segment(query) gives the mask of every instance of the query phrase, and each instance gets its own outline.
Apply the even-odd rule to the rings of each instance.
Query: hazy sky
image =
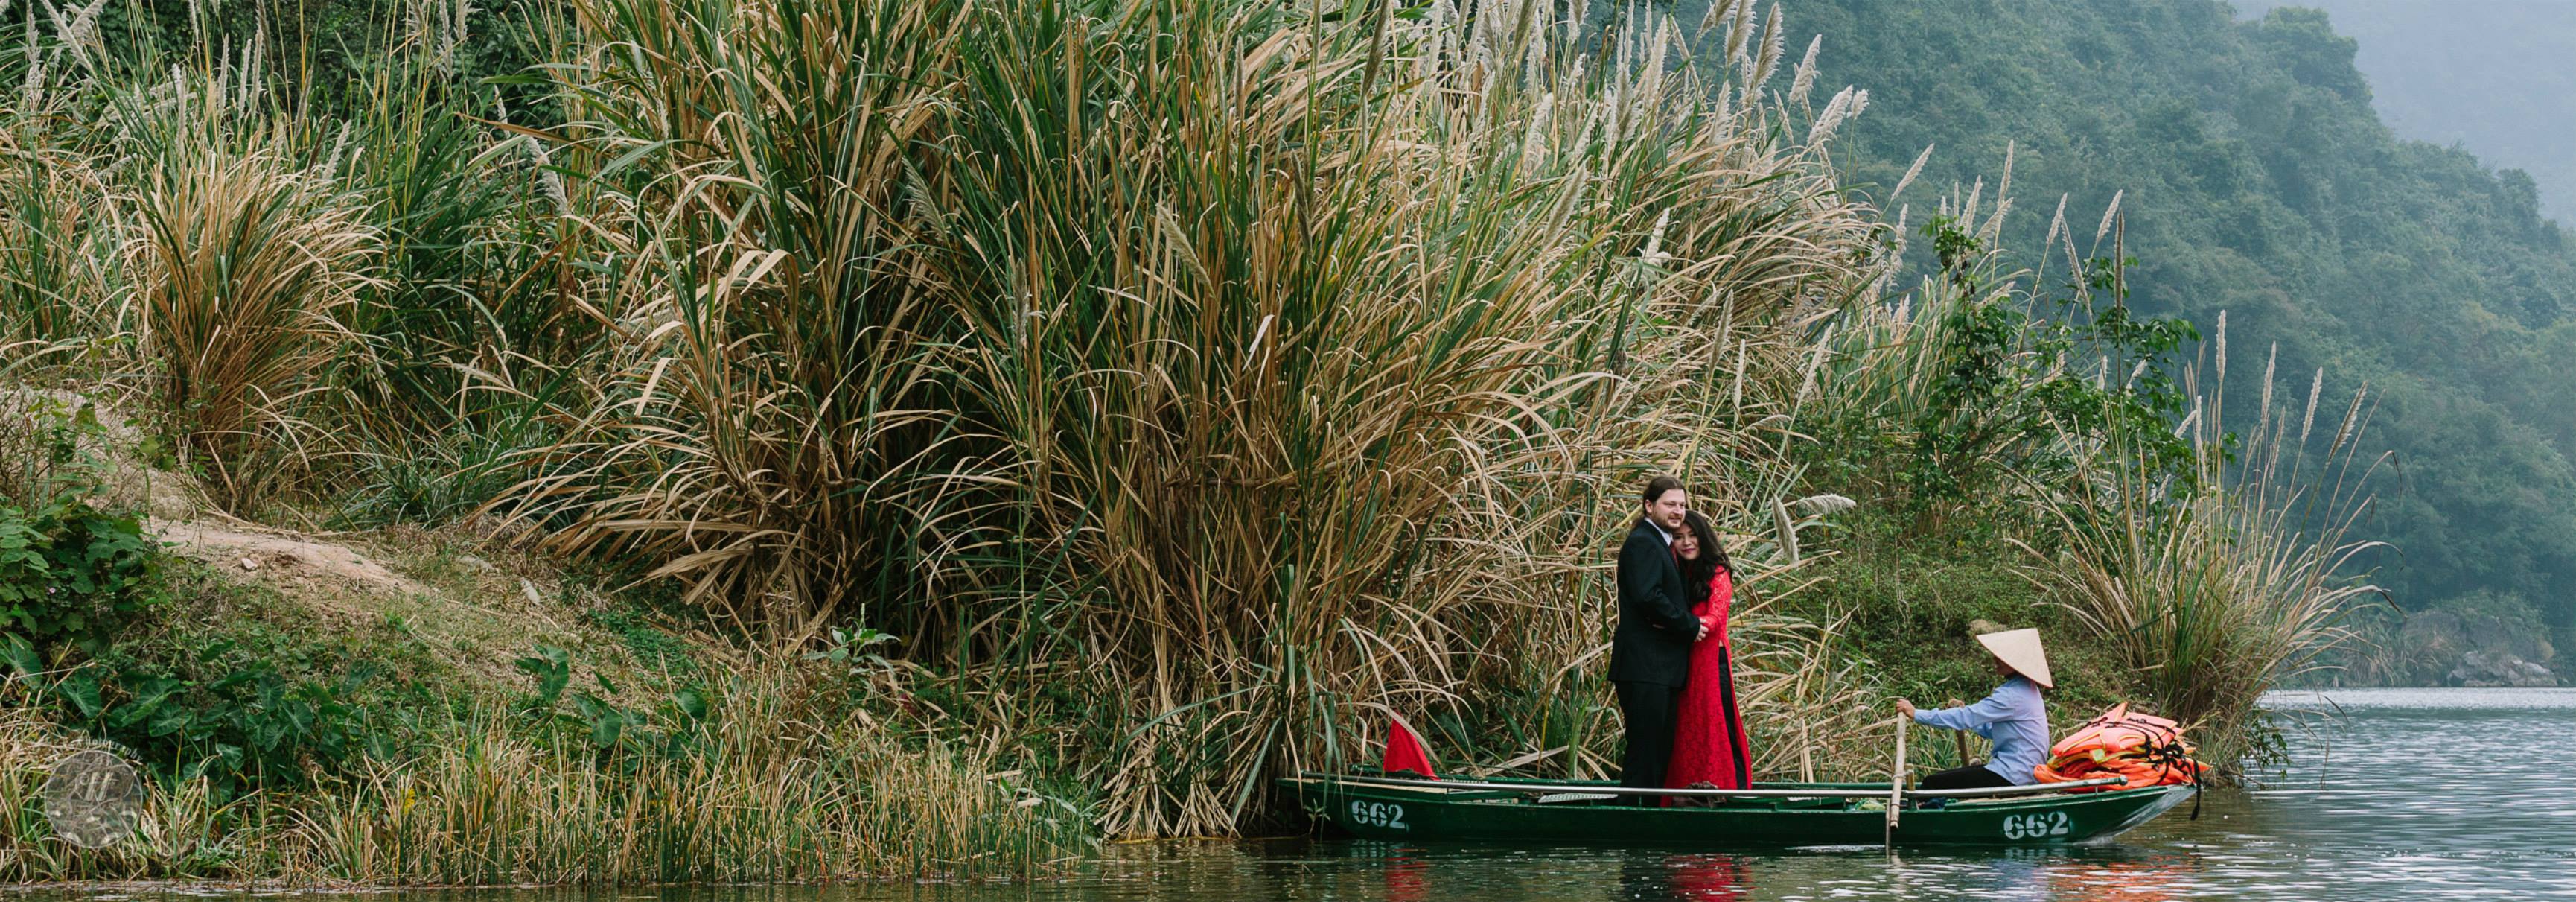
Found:
[[[2382,119],[2401,137],[2463,147],[2491,167],[2524,169],[2538,182],[2543,212],[2576,227],[2576,0],[2235,0],[2240,13],[2251,18],[2277,5],[2326,9],[2337,31],[2358,40],[2357,64],[2368,79]]]

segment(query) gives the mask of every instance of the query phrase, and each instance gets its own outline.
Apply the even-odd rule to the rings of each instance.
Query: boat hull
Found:
[[[1826,799],[1732,800],[1717,807],[1646,807],[1616,800],[1545,804],[1535,802],[1536,792],[1455,791],[1358,785],[1311,776],[1280,781],[1311,815],[1355,836],[1380,839],[1471,840],[1690,846],[1702,849],[1895,844],[1905,846],[2039,846],[2107,840],[2168,810],[2191,796],[2190,786],[2165,786],[2106,792],[2066,793],[1987,800],[1955,800],[1939,807],[1907,805],[1891,838],[1882,802]],[[1814,785],[1766,784],[1764,788],[1821,788]]]

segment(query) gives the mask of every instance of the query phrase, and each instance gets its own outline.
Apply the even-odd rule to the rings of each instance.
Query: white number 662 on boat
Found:
[[[2067,836],[2070,831],[2070,819],[2064,811],[2035,813],[2023,815],[2007,815],[2002,821],[2002,833],[2008,840],[2037,839],[2055,836]]]

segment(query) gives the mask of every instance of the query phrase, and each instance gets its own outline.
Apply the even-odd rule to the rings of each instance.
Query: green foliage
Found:
[[[66,674],[51,686],[53,696],[98,734],[134,751],[140,759],[181,780],[207,776],[224,796],[253,785],[292,786],[304,784],[312,773],[335,771],[385,737],[367,730],[366,712],[347,701],[374,672],[357,666],[331,680],[282,674],[275,659],[244,654],[228,642],[203,648],[196,660],[171,668],[115,656]]]
[[[421,683],[394,674],[421,669],[419,662],[374,646],[370,637],[334,632],[329,639],[311,632],[311,625],[269,624],[252,610],[230,609],[231,623],[199,623],[191,619],[126,622],[126,638],[71,666],[46,671],[31,645],[7,636],[0,654],[20,678],[32,683],[59,720],[121,745],[163,777],[179,782],[204,777],[219,800],[253,789],[309,787],[317,777],[348,774],[357,762],[394,759],[425,721],[437,722],[441,706]],[[196,608],[211,602],[213,587],[195,585]]]
[[[631,609],[603,608],[592,612],[588,617],[593,624],[614,632],[638,661],[651,668],[666,673],[690,673],[698,668],[686,642],[648,620],[647,615]]]
[[[98,61],[111,75],[155,71],[161,64],[200,53],[230,52],[239,57],[261,56],[276,72],[281,104],[318,122],[341,121],[370,102],[368,86],[418,56],[434,57],[443,71],[460,83],[495,83],[518,108],[544,104],[542,93],[524,85],[501,84],[539,60],[544,30],[530,26],[552,11],[552,1],[460,3],[455,0],[259,0],[217,3],[179,3],[108,0],[89,11],[97,44],[112,51]],[[41,30],[53,31],[56,23],[41,6],[0,9],[0,34],[15,35],[32,16]]]
[[[2466,145],[2499,170],[2498,177],[2508,185],[2537,194],[2544,212],[2562,223],[2576,222],[2576,155],[2566,151],[2576,144],[2576,111],[2568,102],[2576,96],[2576,5],[2561,3],[2407,3],[2373,0],[2239,0],[2238,14],[2258,16],[2278,5],[2326,10],[2336,31],[2357,39],[2356,65],[2369,78],[2373,104],[2398,134],[2439,145]]]
[[[2070,196],[2069,209],[2101,209],[2123,190],[2124,251],[2145,262],[2124,274],[2137,312],[2209,322],[2229,311],[2242,367],[2278,347],[2276,385],[2245,376],[2230,381],[2231,403],[2249,411],[2263,391],[2304,398],[2313,372],[2326,369],[2330,396],[2364,383],[2382,403],[2374,440],[2397,451],[2403,481],[2383,498],[2379,527],[2398,553],[2365,559],[2409,609],[2480,589],[2540,599],[2558,629],[2576,623],[2576,520],[2576,422],[2564,400],[2576,394],[2576,370],[2561,365],[2576,312],[2576,244],[2539,214],[2527,181],[2494,174],[2461,150],[2393,140],[2370,105],[2371,88],[2353,66],[2354,46],[2319,12],[2286,8],[2240,23],[2226,4],[2204,0],[1981,0],[1969,6],[1837,0],[1784,6],[1795,33],[1827,36],[1818,85],[1855,84],[1872,92],[1870,111],[1847,128],[1855,144],[1844,156],[1857,181],[1892,186],[1927,145],[1938,149],[1918,181],[1935,185],[1993,174],[2012,146],[2014,194],[2029,200],[2002,223],[2002,244],[2034,248],[2059,194]]]
[[[1827,487],[1902,509],[1914,519],[1909,536],[1966,530],[1988,538],[2028,532],[2007,501],[2071,479],[2074,458],[2108,442],[2142,447],[2151,477],[2190,477],[2190,447],[2172,431],[2186,400],[2174,374],[2176,349],[2200,336],[2195,327],[2179,318],[2138,316],[2128,307],[2123,271],[2136,261],[2101,258],[2077,262],[2074,275],[2052,289],[2030,284],[2039,278],[2028,270],[2004,272],[2000,258],[1958,216],[1935,215],[1923,228],[1945,268],[1904,301],[1908,311],[1864,310],[1844,322],[1831,394],[1824,401],[1817,479]]]
[[[153,601],[149,588],[158,544],[145,537],[135,516],[104,514],[86,505],[83,493],[65,493],[33,511],[0,506],[0,624],[44,643],[58,640],[97,641],[126,617]]]
[[[822,650],[806,653],[807,660],[823,661],[852,672],[882,672],[893,668],[894,664],[880,652],[869,650],[876,646],[900,642],[897,636],[868,628],[859,627],[850,629],[833,628],[830,632],[830,640]]]
[[[536,722],[570,730],[587,741],[604,762],[623,762],[626,767],[637,766],[636,757],[669,758],[709,748],[702,728],[709,722],[711,692],[693,682],[673,686],[657,705],[646,709],[619,704],[619,686],[602,672],[591,674],[597,690],[570,690],[571,711],[561,709],[572,681],[573,663],[569,650],[541,643],[515,664],[536,682],[523,705],[523,713]]]
[[[558,647],[538,644],[531,655],[522,657],[515,662],[516,668],[535,679],[535,687],[524,703],[523,708],[532,715],[552,712],[570,683],[571,665],[568,652]]]
[[[73,406],[39,395],[15,395],[10,423],[0,424],[0,450],[22,451],[0,491],[0,656],[17,676],[34,684],[65,720],[122,745],[175,779],[207,777],[224,796],[255,783],[295,784],[317,769],[335,768],[383,737],[366,730],[356,690],[376,672],[352,663],[331,672],[316,670],[314,649],[257,630],[213,631],[175,642],[134,641],[137,633],[150,634],[172,591],[158,541],[147,535],[136,515],[111,510],[104,500],[104,465],[95,452],[110,438],[90,405]]]
[[[1981,698],[1997,683],[1989,657],[1972,638],[1984,623],[2003,628],[2040,628],[2059,687],[2048,694],[2052,723],[2062,730],[2121,700],[2143,701],[2143,687],[2103,642],[2093,641],[2083,623],[2017,572],[2013,564],[2024,554],[2001,543],[1958,537],[1949,542],[1906,538],[1907,522],[1881,514],[1857,516],[1845,524],[1853,531],[1847,552],[1824,562],[1813,573],[1815,587],[1782,600],[1796,616],[1839,624],[1834,636],[1840,650],[1886,680],[1885,693],[1929,706]],[[1949,739],[1935,742],[1936,760],[1947,761]]]
[[[1974,268],[1981,255],[1982,241],[1971,233],[1971,224],[1961,223],[1958,217],[1947,215],[1936,215],[1926,222],[1922,230],[1924,235],[1934,240],[1934,249],[1940,270],[1962,286],[1973,285]]]
[[[2540,607],[2516,595],[2481,591],[2448,598],[2425,610],[2405,611],[2382,605],[2361,612],[2352,626],[2362,640],[2329,656],[2329,665],[2308,682],[2324,684],[2439,686],[2460,683],[2453,675],[2471,653],[2513,657],[2537,663],[2563,673],[2567,667],[2568,636],[2547,626]]]
[[[0,632],[44,650],[65,641],[94,649],[130,618],[157,601],[156,578],[160,550],[134,515],[105,509],[99,466],[87,450],[105,438],[94,408],[85,403],[73,407],[42,395],[22,394],[4,400],[7,423],[0,423],[0,455],[7,458],[0,476]]]

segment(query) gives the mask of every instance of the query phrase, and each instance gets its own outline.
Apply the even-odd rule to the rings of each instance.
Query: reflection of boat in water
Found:
[[[2169,902],[2192,895],[2182,882],[2193,870],[2188,859],[2177,856],[2158,856],[2139,860],[2115,861],[2071,861],[2045,869],[2047,898],[2089,902]]]
[[[1663,895],[1673,899],[1694,902],[1730,902],[1746,898],[1749,891],[1745,864],[1737,858],[1721,855],[1687,855],[1668,858],[1663,863],[1667,871]]]
[[[1499,778],[1468,781],[1309,773],[1279,781],[1310,814],[1356,836],[1375,838],[1519,840],[1629,844],[1669,843],[1715,848],[1882,844],[2010,846],[2060,844],[2106,839],[2155,817],[2189,797],[2194,787],[2174,785],[2110,791],[2064,792],[2083,783],[1971,790],[1905,791],[1895,819],[1888,816],[1891,786],[1853,783],[1761,783],[1748,790],[1628,790],[1606,782],[1557,782]],[[1651,796],[1697,797],[1706,807],[1657,807]]]

